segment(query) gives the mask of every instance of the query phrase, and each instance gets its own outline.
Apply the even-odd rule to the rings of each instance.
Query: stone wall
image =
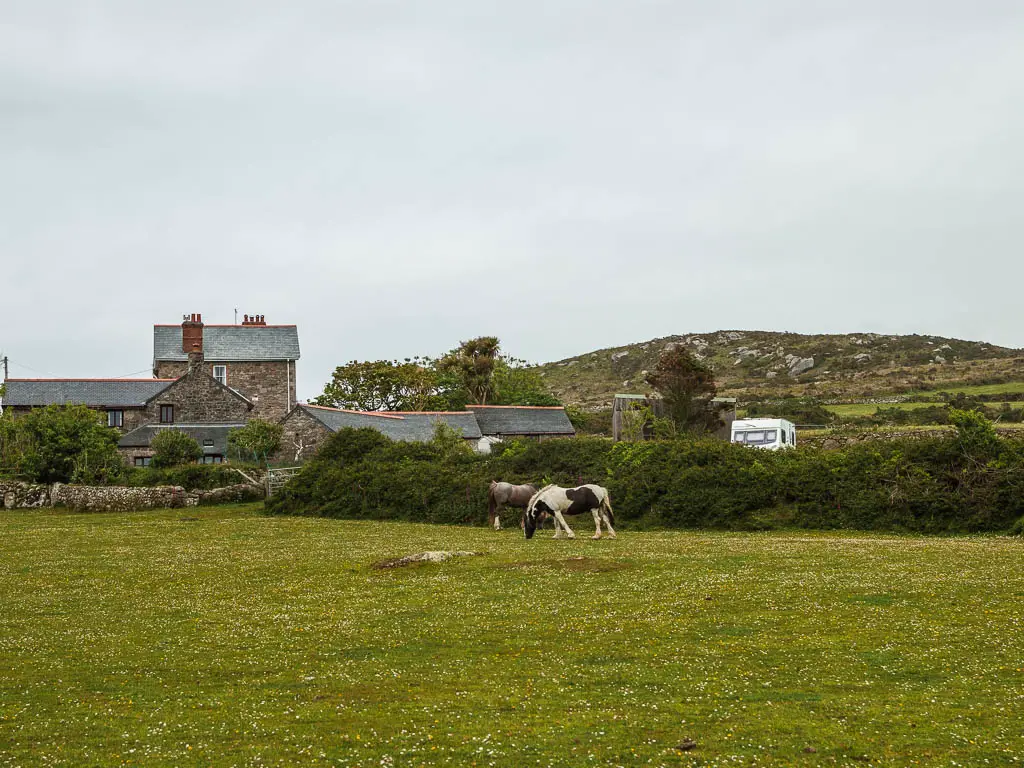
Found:
[[[282,423],[283,431],[280,450],[270,459],[274,462],[291,462],[298,463],[310,459],[318,450],[321,443],[333,434],[328,428],[300,408],[295,408]]]
[[[174,423],[245,422],[252,416],[249,404],[239,396],[217,382],[203,370],[197,369],[191,373],[180,378],[151,401],[145,410],[146,416],[143,423],[160,423],[161,405],[174,405]]]
[[[262,500],[265,493],[263,487],[249,484],[241,484],[210,490],[187,491],[179,486],[131,487],[99,487],[56,484],[51,486],[5,481],[0,483],[0,507],[11,509],[28,509],[48,507],[61,507],[84,512],[115,511],[134,511],[150,509],[192,507],[237,502]]]
[[[259,418],[275,422],[283,418],[296,402],[296,366],[294,361],[224,362],[205,360],[199,368],[212,377],[214,365],[225,365],[227,369],[227,385],[255,403],[255,407],[248,418]],[[154,373],[159,378],[177,378],[187,374],[188,362],[159,361]]]

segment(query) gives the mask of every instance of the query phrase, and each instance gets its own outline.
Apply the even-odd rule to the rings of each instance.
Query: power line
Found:
[[[11,364],[29,371],[43,376],[47,376],[52,378],[56,378],[55,374],[40,371],[24,364],[19,363],[15,361],[9,361]]]

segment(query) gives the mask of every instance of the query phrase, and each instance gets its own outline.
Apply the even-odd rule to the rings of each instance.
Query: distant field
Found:
[[[896,408],[904,410],[913,410],[926,407],[939,406],[945,405],[942,403],[922,403],[915,402],[911,403],[875,404],[845,404],[829,405],[823,406],[825,409],[839,416],[848,418],[874,415],[879,408]]]
[[[1019,381],[1000,384],[979,385],[969,386],[952,386],[928,391],[912,393],[917,395],[932,396],[938,396],[941,392],[958,393],[963,393],[967,395],[981,395],[1014,394],[1024,393],[1024,381]]]
[[[1024,573],[1020,540],[1005,538],[926,538],[845,534],[620,533],[619,539],[592,542],[579,522],[577,541],[523,540],[519,532],[420,525],[258,517],[255,506],[114,516],[0,511],[0,766],[57,765],[361,766],[848,765],[1020,765],[1024,752],[1019,716],[1024,695]],[[474,550],[483,556],[396,570],[373,570],[376,560],[430,549]],[[688,738],[696,744],[690,752],[675,749]]]

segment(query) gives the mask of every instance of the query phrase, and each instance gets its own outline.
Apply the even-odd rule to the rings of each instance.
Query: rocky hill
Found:
[[[597,408],[608,406],[615,392],[647,393],[649,389],[643,379],[663,351],[680,344],[713,367],[721,393],[749,401],[788,396],[816,395],[824,399],[850,400],[936,389],[952,386],[1024,379],[1024,350],[1006,348],[986,343],[922,335],[836,334],[807,335],[781,332],[724,330],[710,333],[672,336],[626,346],[600,350],[541,366],[540,370],[552,392],[567,403]]]

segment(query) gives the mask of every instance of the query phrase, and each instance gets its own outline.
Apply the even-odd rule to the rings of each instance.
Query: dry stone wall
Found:
[[[61,507],[84,512],[119,511],[135,511],[151,509],[205,506],[236,502],[257,501],[264,498],[264,487],[248,484],[241,484],[210,490],[187,491],[179,486],[132,487],[106,486],[99,487],[56,484],[49,486],[7,481],[0,484],[0,507],[11,509],[33,509],[49,507]]]

